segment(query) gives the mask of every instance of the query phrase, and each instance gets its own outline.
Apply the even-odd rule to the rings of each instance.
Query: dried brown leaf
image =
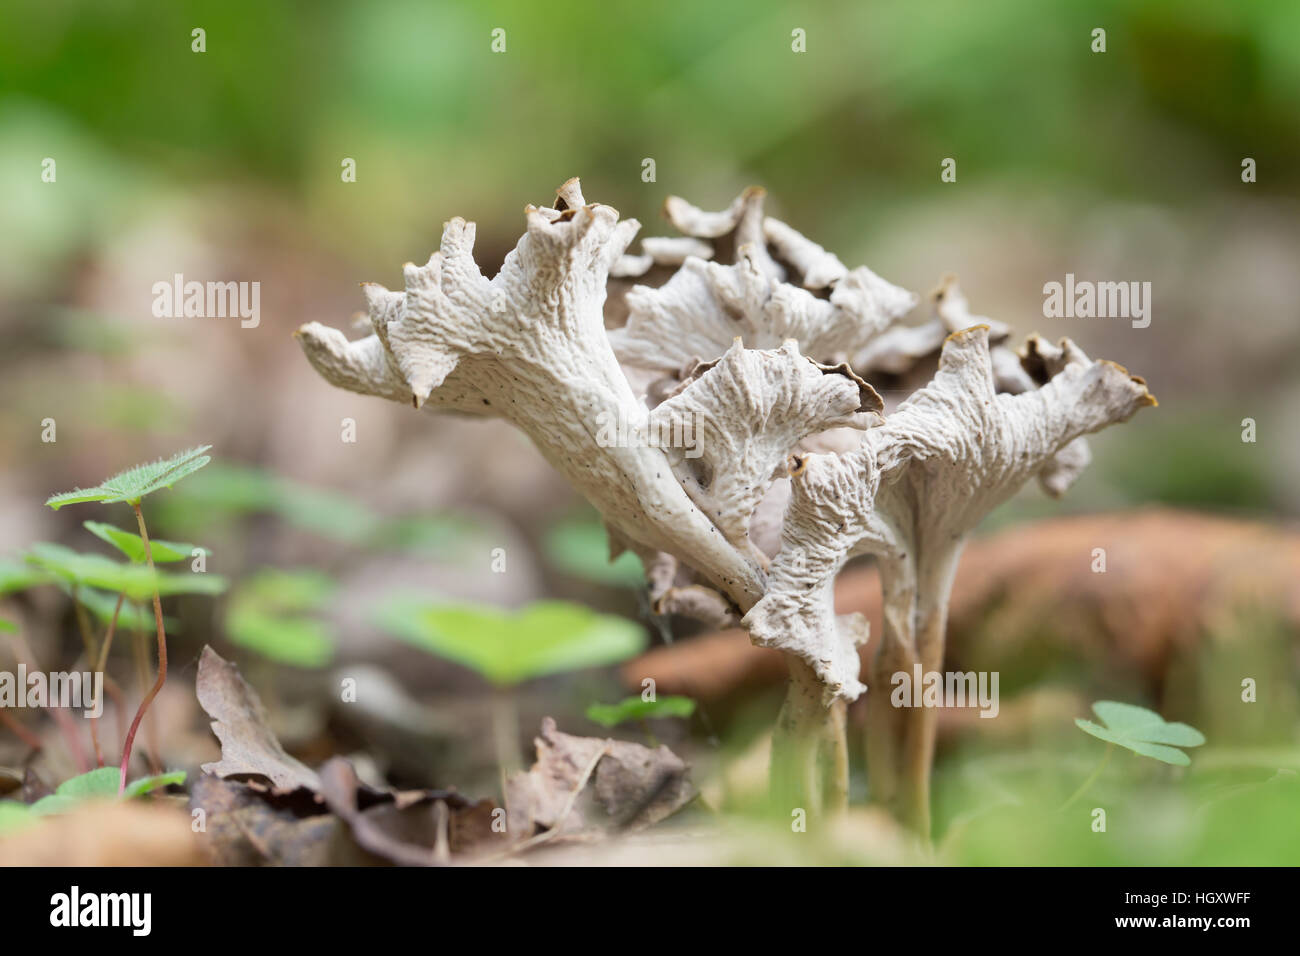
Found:
[[[199,703],[213,720],[211,726],[222,745],[222,760],[202,765],[203,771],[222,777],[259,775],[270,780],[276,791],[285,792],[300,788],[319,790],[320,780],[316,773],[286,752],[270,728],[267,714],[256,693],[241,676],[236,666],[220,657],[210,646],[205,646],[199,661],[196,688]]]
[[[377,798],[362,786],[353,767],[345,760],[335,757],[320,768],[321,792],[330,810],[348,825],[357,844],[372,854],[399,865],[424,866],[450,862],[453,857],[478,850],[503,837],[504,833],[493,830],[495,806],[488,800],[472,801],[453,791],[413,791]]]
[[[544,718],[540,736],[536,739],[537,761],[529,771],[519,773],[507,780],[506,795],[510,832],[527,838],[539,829],[574,835],[595,836],[611,829],[640,829],[663,820],[690,802],[698,794],[689,778],[689,765],[665,746],[651,749],[632,742],[575,736],[559,732],[552,717]]]

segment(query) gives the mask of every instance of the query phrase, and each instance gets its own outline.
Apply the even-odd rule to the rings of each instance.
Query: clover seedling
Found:
[[[30,547],[26,560],[73,598],[89,665],[103,673],[125,600],[142,601],[154,594],[170,595],[183,593],[216,594],[225,588],[225,580],[215,575],[187,575],[163,574],[144,564],[124,564],[98,554],[79,553],[61,545],[42,542]],[[97,646],[86,615],[87,610],[108,624],[103,642]],[[103,764],[96,723],[91,722],[91,735],[97,759]],[[127,623],[138,626],[146,619],[141,611],[127,614]],[[115,697],[120,696],[115,683],[106,679],[106,686]]]
[[[1205,744],[1205,735],[1187,724],[1166,722],[1158,713],[1139,706],[1111,701],[1096,701],[1091,708],[1106,726],[1102,726],[1080,717],[1074,722],[1085,733],[1164,763],[1181,766],[1190,766],[1190,757],[1179,747],[1196,747]]]
[[[1092,706],[1093,712],[1103,721],[1105,727],[1080,717],[1074,722],[1084,732],[1108,743],[1100,764],[1067,801],[1061,809],[1068,807],[1087,791],[1103,772],[1116,745],[1167,764],[1182,766],[1190,766],[1190,757],[1179,747],[1196,747],[1205,743],[1205,737],[1201,732],[1186,724],[1166,722],[1158,713],[1139,706],[1111,701],[1096,701]]]
[[[36,554],[38,561],[44,560],[47,569],[60,574],[54,565],[61,565],[64,575],[70,572],[80,576],[86,583],[120,592],[119,609],[123,598],[140,592],[148,582],[146,593],[151,592],[157,633],[158,659],[158,676],[137,710],[124,741],[119,776],[119,791],[124,793],[133,742],[140,723],[150,704],[165,682],[167,670],[165,622],[161,611],[161,596],[167,587],[178,587],[175,579],[157,575],[154,566],[155,562],[141,506],[142,499],[153,492],[167,488],[209,463],[210,459],[205,453],[211,446],[205,445],[176,454],[170,458],[137,466],[120,473],[93,487],[54,495],[45,503],[55,510],[70,504],[92,502],[129,504],[136,517],[145,566],[122,566],[105,559],[91,560],[94,556],[77,555],[64,549],[58,552],[47,546]],[[99,659],[102,671],[115,624],[116,614],[104,642],[103,654],[91,656]],[[224,582],[215,579],[197,587],[206,593],[213,593],[224,588]],[[123,550],[130,544],[113,539],[110,534],[110,542]],[[83,622],[83,633],[89,645],[88,630]]]

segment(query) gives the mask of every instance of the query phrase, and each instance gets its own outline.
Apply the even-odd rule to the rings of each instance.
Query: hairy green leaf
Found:
[[[57,494],[47,499],[46,504],[56,510],[65,505],[96,501],[106,503],[125,502],[137,505],[144,496],[165,487],[171,487],[176,482],[206,465],[211,460],[205,453],[211,446],[206,445],[181,452],[169,458],[133,467],[110,478],[95,487]]]

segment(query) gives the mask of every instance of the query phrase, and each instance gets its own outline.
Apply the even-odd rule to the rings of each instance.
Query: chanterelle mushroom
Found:
[[[644,558],[656,608],[712,618],[741,614],[755,641],[787,652],[793,677],[773,743],[773,784],[788,805],[843,805],[848,787],[843,704],[864,692],[856,647],[867,639],[865,620],[836,617],[831,599],[835,575],[853,555],[873,553],[881,563],[887,610],[873,684],[915,661],[940,664],[948,590],[960,544],[982,516],[1035,474],[1052,493],[1062,492],[1088,460],[1081,437],[1154,402],[1140,381],[1112,363],[1092,362],[1068,341],[1055,348],[1034,337],[1018,358],[999,342],[990,349],[988,320],[972,316],[953,280],[936,293],[934,325],[947,332],[937,374],[882,423],[880,396],[845,364],[846,357],[891,355],[902,364],[937,346],[926,326],[881,350],[917,298],[862,267],[852,269],[786,224],[763,215],[763,191],[749,189],[726,210],[713,214],[673,198],[664,211],[685,237],[644,240],[639,257],[624,254],[639,225],[607,206],[586,203],[576,179],[562,185],[553,209],[526,209],[527,230],[494,278],[483,277],[472,257],[474,226],[458,218],[446,223],[440,249],[424,266],[406,265],[403,292],[365,285],[373,333],[357,342],[313,321],[297,333],[308,358],[325,379],[342,388],[422,407],[501,417],[518,426],[603,516],[614,549],[631,548]],[[922,829],[928,828],[928,775],[933,719],[888,710],[888,692],[869,694],[872,792]],[[678,268],[663,286],[627,292],[628,324],[607,334],[602,313],[609,276],[640,274],[654,266]],[[643,398],[629,382],[660,376]]]

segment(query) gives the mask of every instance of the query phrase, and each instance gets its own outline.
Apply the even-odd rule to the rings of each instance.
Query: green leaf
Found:
[[[55,495],[46,500],[46,504],[55,510],[69,504],[97,501],[107,503],[125,502],[137,505],[144,496],[165,487],[171,487],[176,482],[206,465],[211,460],[205,453],[211,446],[205,445],[176,454],[170,458],[133,467],[110,478],[93,488],[76,490]]]
[[[592,703],[585,712],[588,719],[605,727],[610,728],[631,720],[638,720],[675,717],[686,718],[692,715],[697,704],[693,699],[682,696],[668,696],[649,701],[644,700],[639,696],[630,696],[615,704]]]
[[[194,594],[212,596],[225,592],[228,586],[227,579],[217,574],[188,572],[186,573],[158,573],[158,589],[160,597],[181,594]]]
[[[362,545],[373,532],[378,521],[373,514],[348,497],[299,484],[286,482],[279,485],[273,510],[294,526],[333,540]]]
[[[320,668],[334,659],[335,647],[332,628],[328,624],[308,615],[323,607],[335,590],[335,583],[329,576],[311,569],[291,570],[264,568],[241,582],[231,600],[226,620],[226,628],[231,641],[276,661],[301,668]]]
[[[157,574],[146,567],[120,563],[102,555],[80,553],[59,544],[40,542],[31,546],[27,556],[29,562],[72,585],[96,587],[116,593],[125,593],[133,599],[140,600],[153,594]]]
[[[42,324],[46,340],[64,350],[99,354],[114,357],[126,356],[140,345],[132,334],[130,321],[101,311],[75,308],[66,306],[52,306],[47,311]]]
[[[116,608],[118,594],[83,586],[77,589],[76,599],[91,612],[100,623],[107,625],[111,619]],[[155,620],[152,609],[130,601],[123,603],[118,615],[118,629],[137,631],[142,630],[152,632],[155,626]],[[172,617],[164,616],[164,625],[169,635],[178,630],[180,624]],[[63,589],[71,598],[73,589],[64,582]]]
[[[156,588],[160,596],[188,593],[213,595],[226,590],[226,580],[220,576],[203,573],[170,574],[150,570],[147,566],[116,562],[102,555],[79,553],[58,544],[40,542],[30,547],[27,560],[71,584],[96,588],[115,593],[125,593],[132,601],[152,597]]]
[[[164,787],[172,785],[183,785],[188,775],[182,769],[144,777],[128,783],[122,795],[125,798],[134,798]]]
[[[327,665],[334,657],[335,647],[329,628],[322,622],[311,618],[278,616],[258,606],[239,606],[232,604],[226,620],[228,635],[232,642],[257,652],[277,662],[303,668],[318,668]]]
[[[639,587],[645,584],[645,573],[640,559],[632,552],[625,552],[610,562],[607,532],[599,521],[564,521],[549,528],[543,540],[544,551],[553,564],[566,573],[600,584],[621,587]]]
[[[1179,746],[1195,747],[1205,744],[1205,737],[1198,730],[1182,723],[1168,723],[1158,714],[1143,707],[1112,701],[1098,701],[1093,704],[1093,710],[1109,729],[1137,740]]]
[[[15,623],[5,618],[0,617],[0,632],[11,633],[16,633],[18,629]]]
[[[257,468],[217,463],[158,503],[164,523],[196,534],[229,516],[273,514],[292,526],[327,539],[379,550],[396,550],[444,556],[465,548],[468,542],[485,534],[483,521],[461,515],[406,515],[382,518],[346,495],[276,476]]]
[[[57,795],[79,800],[97,798],[117,798],[120,775],[118,768],[108,767],[100,767],[65,781],[56,788]]]
[[[31,587],[51,583],[53,579],[49,573],[26,562],[22,563],[3,559],[0,563],[0,595],[22,591]]]
[[[183,500],[168,502],[167,516],[184,518],[198,515],[210,517],[221,514],[245,515],[265,513],[277,514],[292,525],[334,540],[360,544],[373,529],[377,521],[370,512],[348,497],[278,477],[256,468],[219,464],[191,482],[177,496]],[[173,515],[173,510],[182,510],[182,515]]]
[[[258,604],[271,610],[289,612],[299,612],[319,609],[335,591],[335,582],[325,573],[312,569],[289,569],[263,568],[241,582],[235,599],[242,598],[255,600]]]
[[[275,509],[282,491],[282,480],[271,474],[258,468],[218,463],[191,482],[177,495],[184,497],[191,506],[198,506],[207,511],[240,514],[251,514]]]
[[[34,822],[30,807],[17,801],[5,800],[0,802],[0,835],[17,830]]]
[[[33,815],[40,816],[68,812],[84,802],[97,799],[112,800],[133,798],[169,785],[185,783],[186,771],[174,771],[142,778],[128,784],[124,791],[119,796],[120,769],[112,767],[101,767],[70,779],[60,784],[54,793],[35,802],[28,808]]]
[[[378,550],[392,550],[434,556],[446,556],[464,550],[472,540],[486,538],[487,525],[480,519],[473,516],[450,514],[434,515],[404,515],[378,521],[365,542]]]
[[[548,674],[610,664],[637,654],[645,645],[645,633],[639,625],[619,617],[598,614],[583,606],[561,601],[538,602],[514,614],[490,607],[461,604],[438,604],[419,599],[396,599],[391,601],[379,611],[379,624],[396,636],[426,650],[470,667],[494,684],[507,686]]]
[[[1090,735],[1160,761],[1179,766],[1190,766],[1190,757],[1177,747],[1195,747],[1206,743],[1203,734],[1186,724],[1166,722],[1159,714],[1142,707],[1113,701],[1097,701],[1092,706],[1094,713],[1105,723],[1104,727],[1085,719],[1075,719],[1076,726]]]
[[[72,797],[55,793],[44,797],[30,805],[29,810],[33,816],[43,816],[67,812],[75,808],[81,801]]]
[[[106,523],[92,521],[84,521],[83,526],[94,534],[115,547],[134,563],[143,563],[147,560],[142,536]],[[150,552],[155,563],[169,563],[188,559],[192,557],[195,550],[210,554],[208,550],[191,544],[171,542],[150,538]]]

